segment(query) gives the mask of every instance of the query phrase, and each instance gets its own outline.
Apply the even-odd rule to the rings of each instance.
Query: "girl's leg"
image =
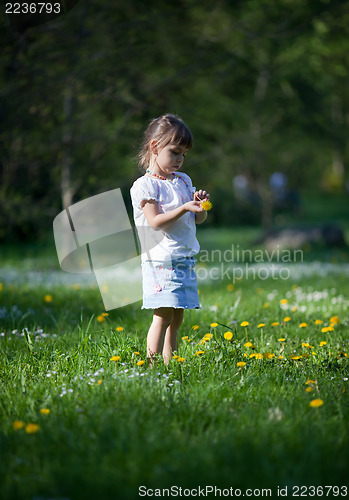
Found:
[[[173,309],[173,319],[167,328],[163,348],[163,357],[166,365],[172,357],[173,351],[178,350],[178,331],[183,321],[184,309]]]
[[[154,309],[153,320],[148,332],[147,341],[147,357],[151,359],[156,353],[163,353],[164,342],[166,331],[173,319],[174,315],[174,309],[169,307],[162,307],[160,308]]]

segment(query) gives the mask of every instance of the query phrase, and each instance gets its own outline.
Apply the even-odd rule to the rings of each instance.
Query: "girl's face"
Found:
[[[162,148],[158,148],[154,145],[153,152],[155,159],[154,166],[158,168],[161,171],[155,171],[156,169],[153,170],[157,173],[166,177],[170,176],[178,170],[182,166],[187,149],[182,146],[175,145],[170,143]]]

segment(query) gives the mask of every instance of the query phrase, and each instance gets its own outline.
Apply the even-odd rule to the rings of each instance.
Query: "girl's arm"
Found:
[[[164,213],[160,213],[159,209],[158,204],[155,200],[149,199],[151,200],[143,200],[141,203],[141,207],[143,211],[144,215],[150,226],[151,226],[155,229],[165,229],[171,225],[186,213],[189,211],[199,214],[205,211],[201,206],[201,202],[197,201],[190,201],[175,209],[171,211]]]

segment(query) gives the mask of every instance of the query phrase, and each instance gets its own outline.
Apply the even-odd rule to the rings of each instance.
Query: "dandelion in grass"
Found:
[[[273,322],[272,321],[271,326],[276,327],[274,326],[279,326],[279,322]]]
[[[313,408],[317,408],[321,407],[324,403],[324,401],[322,399],[318,398],[313,400],[309,403],[309,406]]]
[[[133,354],[137,356],[140,355],[140,352],[134,352]]]
[[[179,356],[178,355],[174,355],[173,358],[175,360],[179,358]]]
[[[243,345],[248,348],[253,346],[252,342],[248,342]]]
[[[179,357],[175,359],[177,359],[177,362],[181,363],[185,361],[185,358],[183,357]]]
[[[262,328],[266,325],[263,323],[259,323],[257,327],[258,328]]]
[[[47,294],[47,295],[44,296],[44,301],[47,303],[51,303],[53,299],[52,295]]]
[[[146,362],[144,360],[141,360],[137,362],[138,367],[139,366],[141,366]]]
[[[308,326],[309,325],[305,322],[303,322],[299,324],[299,328],[304,328]]]
[[[218,323],[214,322],[210,324],[210,327],[214,328],[218,326]]]
[[[105,316],[102,314],[97,316],[97,320],[100,324],[101,323],[105,321]]]
[[[325,341],[321,341],[319,345],[321,347],[325,346],[326,344],[327,346],[327,342]]]
[[[119,327],[116,327],[116,331],[119,332],[123,331],[125,329],[121,326],[117,326]]]
[[[263,357],[266,359],[271,359],[275,358],[275,354],[274,353],[266,352],[263,355]]]
[[[228,284],[226,288],[228,292],[230,292],[234,291],[234,284]]]
[[[196,330],[199,329],[199,325],[193,325],[192,328],[192,330]]]
[[[50,409],[46,408],[42,408],[41,410],[40,408],[40,413],[44,415],[46,415],[50,414]]]
[[[187,336],[183,336],[182,339],[184,341],[188,340],[189,337]]]
[[[28,423],[25,428],[25,432],[28,434],[33,434],[39,431],[40,427],[39,425],[32,423]]]
[[[249,324],[249,322],[247,321],[243,321],[241,324],[242,327],[247,327]]]
[[[316,382],[314,380],[308,379],[305,383],[306,385],[315,384]]]
[[[264,307],[265,309],[269,307],[269,303],[264,303],[263,305],[263,309]]]
[[[113,356],[109,359],[112,361],[116,362],[120,360],[121,358],[120,356],[116,355],[114,356]]]
[[[292,312],[298,311],[297,310],[297,306],[295,306],[292,308]]]
[[[301,360],[302,358],[302,356],[300,355],[291,355],[289,358],[292,360],[297,361]]]
[[[237,362],[237,366],[240,368],[243,368],[246,364],[246,362],[244,362],[240,361],[242,362]]]
[[[310,343],[302,343],[302,347],[310,347],[309,344]]]
[[[195,356],[199,356],[204,354],[206,352],[202,351],[196,351]]]
[[[336,315],[330,318],[330,323],[334,324],[335,325],[339,324],[340,322],[339,317]]]
[[[313,391],[314,390],[313,387],[310,386],[306,388],[305,391],[308,392],[308,393]]]
[[[278,341],[280,342],[284,342],[287,340],[284,338],[279,338]]]
[[[234,337],[233,336],[232,332],[228,331],[224,333],[224,339],[229,340],[230,340]]]
[[[286,299],[281,299],[280,302],[281,305],[284,305],[288,303],[288,300]]]
[[[280,356],[277,358],[281,360],[285,359],[284,356],[280,355]]]
[[[315,325],[318,325],[323,324],[323,320],[317,319],[315,321]]]
[[[101,385],[103,381],[104,380],[100,379],[97,381],[97,385]]]
[[[209,333],[208,333],[204,335],[203,340],[208,341],[206,340],[211,340],[209,339],[213,338],[213,334]]]
[[[290,321],[292,319],[289,317],[285,317],[283,320],[284,323],[286,323]]]
[[[24,422],[20,420],[17,420],[13,422],[13,426],[14,430],[18,430],[22,429],[25,425],[25,423]]]

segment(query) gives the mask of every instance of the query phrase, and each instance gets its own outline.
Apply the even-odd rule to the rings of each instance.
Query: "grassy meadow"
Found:
[[[326,256],[331,268],[320,262],[314,265],[313,254],[285,279],[247,275],[240,279],[219,279],[198,282],[202,309],[186,311],[180,333],[178,352],[167,368],[160,359],[152,369],[146,362],[146,336],[151,320],[151,311],[140,310],[141,302],[105,313],[97,285],[91,283],[60,283],[52,280],[52,272],[60,274],[53,249],[28,248],[24,252],[4,250],[0,290],[0,360],[1,366],[0,497],[6,499],[139,499],[139,486],[154,490],[176,486],[185,489],[208,486],[237,489],[235,496],[244,496],[247,489],[256,490],[253,496],[262,496],[262,488],[276,498],[278,489],[288,487],[287,494],[297,493],[297,487],[334,487],[318,491],[317,496],[342,497],[348,482],[349,448],[349,334],[349,274],[343,251]],[[198,234],[203,248],[227,248],[234,240],[246,247],[256,230],[209,230]]]

